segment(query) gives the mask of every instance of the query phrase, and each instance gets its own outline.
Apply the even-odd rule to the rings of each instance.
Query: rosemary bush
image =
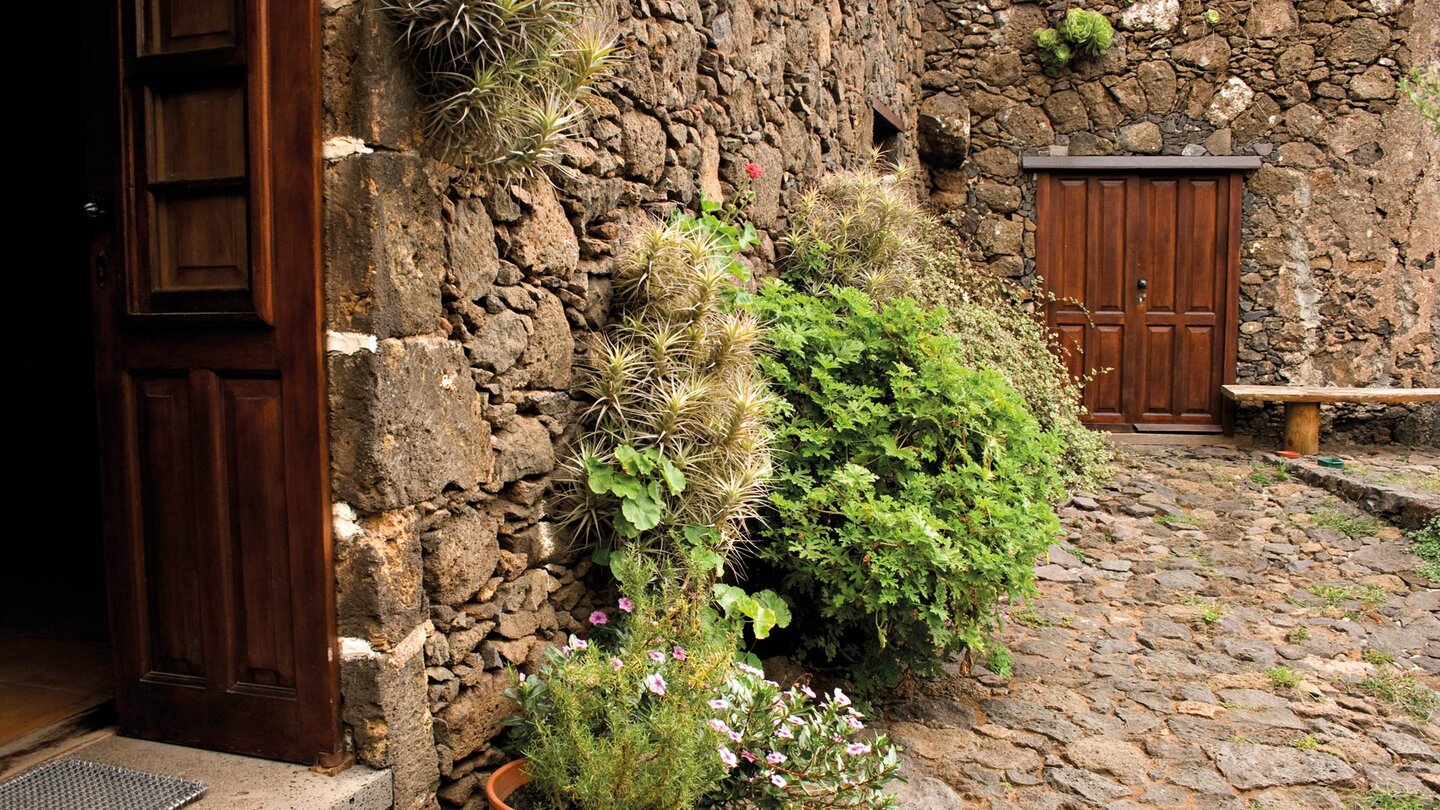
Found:
[[[873,166],[828,175],[805,197],[791,221],[786,258],[787,278],[802,288],[820,289],[827,285],[857,286],[882,302],[907,295],[928,308],[943,306],[947,312],[946,329],[958,338],[956,350],[963,366],[998,370],[1019,392],[1043,429],[1059,437],[1062,456],[1060,467],[1069,487],[1091,487],[1108,478],[1114,451],[1109,439],[1079,422],[1084,412],[1080,385],[1068,375],[1056,337],[1022,303],[1026,289],[978,270],[966,259],[963,245],[939,235],[944,231],[905,187],[903,174],[885,174]]]
[[[616,273],[616,295],[622,317],[590,351],[585,389],[592,401],[586,420],[587,431],[559,484],[567,523],[597,548],[602,562],[612,548],[629,546],[674,550],[678,542],[687,557],[697,545],[716,556],[715,569],[745,540],[747,523],[756,516],[771,477],[769,413],[774,399],[756,369],[756,349],[764,331],[757,316],[732,305],[745,284],[744,267],[734,256],[746,241],[719,234],[715,226],[685,214],[655,225],[635,239]]]
[[[418,64],[428,99],[426,137],[451,160],[501,173],[530,171],[557,163],[559,145],[572,133],[581,115],[583,97],[615,61],[616,45],[579,0],[384,0],[385,7],[401,27],[401,40]]]

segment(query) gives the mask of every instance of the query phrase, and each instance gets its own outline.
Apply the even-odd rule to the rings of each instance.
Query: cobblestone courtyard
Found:
[[[1137,447],[1126,450],[1114,483],[1092,497],[1077,497],[1062,513],[1070,536],[1039,569],[1040,597],[1010,611],[1003,638],[1013,653],[1013,677],[999,678],[978,667],[921,686],[919,692],[887,711],[888,732],[907,749],[907,807],[1026,809],[1086,807],[1238,810],[1369,807],[1386,796],[1414,795],[1408,807],[1435,807],[1440,793],[1440,721],[1431,691],[1440,684],[1440,589],[1413,573],[1420,562],[1398,530],[1373,520],[1324,491],[1295,481],[1250,453],[1220,448]]]

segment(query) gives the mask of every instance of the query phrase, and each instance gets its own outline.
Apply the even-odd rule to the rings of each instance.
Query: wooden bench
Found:
[[[1361,403],[1406,403],[1440,401],[1440,388],[1355,388],[1311,386],[1258,385],[1224,385],[1221,389],[1227,398],[1239,402],[1281,402],[1285,404],[1286,423],[1284,433],[1284,449],[1306,455],[1314,455],[1319,449],[1320,403],[1356,402]]]

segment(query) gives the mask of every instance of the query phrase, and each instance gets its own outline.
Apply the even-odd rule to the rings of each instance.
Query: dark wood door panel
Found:
[[[94,40],[106,72],[104,114],[118,131],[86,164],[95,193],[121,188],[112,227],[96,227],[91,255],[109,257],[105,273],[93,273],[107,550],[117,662],[117,710],[123,731],[148,738],[333,766],[341,758],[324,397],[319,254],[319,11],[314,0],[96,0],[89,23],[105,28]]]
[[[1188,429],[1222,425],[1227,415],[1219,386],[1233,379],[1235,301],[1238,279],[1239,174],[1195,173],[1054,172],[1040,175],[1037,184],[1037,269],[1054,299],[1047,306],[1047,322],[1074,351],[1065,361],[1075,377],[1110,368],[1087,384],[1084,396],[1088,422],[1113,426],[1142,425]]]

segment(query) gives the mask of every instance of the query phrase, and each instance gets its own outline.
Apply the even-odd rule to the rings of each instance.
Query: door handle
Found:
[[[1140,278],[1137,282],[1137,289],[1144,290],[1148,288],[1148,281],[1144,278]]]

